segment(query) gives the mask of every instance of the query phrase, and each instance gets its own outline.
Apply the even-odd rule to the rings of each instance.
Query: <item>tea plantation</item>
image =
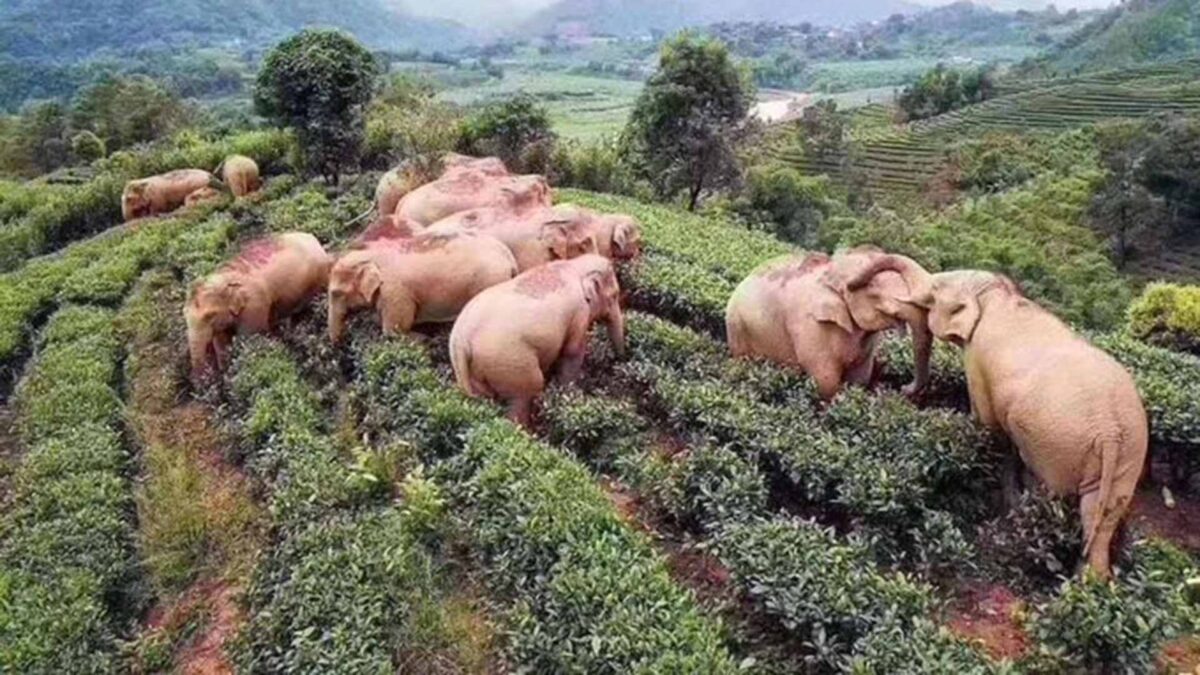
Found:
[[[19,437],[0,474],[0,671],[18,673],[195,672],[883,673],[1154,672],[1200,631],[1200,568],[1190,552],[1133,523],[1122,545],[1112,584],[1077,575],[1079,532],[1074,505],[1034,494],[1004,515],[998,497],[1002,446],[965,414],[965,379],[955,351],[938,347],[930,399],[918,407],[897,393],[913,367],[905,340],[888,342],[885,382],[876,392],[853,390],[822,407],[805,377],[764,363],[731,360],[722,342],[724,304],[743,275],[792,245],[724,222],[610,195],[561,190],[556,200],[638,217],[644,230],[645,254],[620,272],[628,308],[629,353],[617,359],[605,339],[594,339],[583,383],[547,393],[534,434],[511,425],[492,404],[466,398],[452,383],[444,329],[414,338],[384,339],[369,319],[355,324],[348,344],[334,349],[325,337],[323,301],[268,336],[240,340],[225,381],[201,391],[187,385],[181,308],[187,287],[251,238],[275,231],[308,230],[334,250],[356,233],[350,221],[370,204],[377,176],[361,175],[333,189],[293,177],[286,136],[257,133],[110,160],[92,180],[79,186],[7,185],[0,229],[0,388]],[[1120,332],[1092,337],[1134,371],[1152,419],[1153,455],[1185,478],[1200,469],[1200,360]],[[231,149],[255,157],[268,176],[261,194],[127,226],[118,225],[120,184],[133,174],[215,163]],[[962,116],[957,125],[1060,114],[1053,91],[1014,93]],[[937,128],[927,124],[875,142],[879,157],[914,158],[934,146]],[[1124,99],[1112,85],[1082,81],[1065,86],[1094,89],[1091,106],[1152,105],[1153,94]],[[982,593],[1012,598],[997,614],[975,600]]]

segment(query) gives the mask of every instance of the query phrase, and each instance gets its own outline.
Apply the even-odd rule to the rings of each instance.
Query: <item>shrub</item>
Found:
[[[1072,573],[1080,559],[1083,543],[1077,499],[1056,498],[1040,490],[1028,490],[1021,497],[1021,501],[1009,512],[983,528],[980,537],[988,566],[1003,579],[1018,586],[1042,588]]]
[[[132,494],[125,476],[128,457],[120,439],[121,403],[116,390],[119,351],[110,311],[68,306],[53,316],[42,333],[38,350],[17,393],[20,429],[28,451],[13,478],[13,498],[0,523],[0,603],[5,609],[4,631],[0,631],[0,666],[4,671],[37,673],[104,672],[115,668],[116,638],[122,612],[136,608],[136,565],[132,543]]]
[[[785,165],[770,164],[765,166],[755,166],[748,171],[744,191],[744,204],[738,204],[738,209],[746,219],[754,223],[762,223],[779,238],[786,241],[802,244],[808,242],[810,232],[814,232],[829,214],[832,206],[828,176],[807,177],[795,169]]]
[[[1159,345],[1200,354],[1200,286],[1186,286],[1161,282],[1150,284],[1128,310],[1128,329],[1134,336]]]
[[[1133,548],[1127,575],[1115,582],[1099,580],[1092,576],[1065,581],[1057,597],[1037,609],[1033,628],[1042,644],[1041,649],[1073,667],[1102,672],[1145,672],[1151,669],[1158,645],[1168,639],[1200,629],[1200,608],[1185,593],[1185,584],[1200,572],[1187,554],[1163,541],[1149,540],[1141,542]]]
[[[461,124],[458,148],[461,153],[477,156],[496,156],[502,159],[507,166],[515,170],[530,171],[536,167],[525,167],[521,157],[529,147],[536,144],[553,143],[554,137],[547,111],[530,94],[518,94],[509,98],[488,104],[469,115]]]
[[[88,164],[105,156],[107,151],[104,141],[90,131],[85,130],[74,135],[71,140],[71,152],[78,161]]]

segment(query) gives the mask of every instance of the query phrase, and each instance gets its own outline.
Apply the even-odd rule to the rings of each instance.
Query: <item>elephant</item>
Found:
[[[455,214],[430,226],[425,232],[472,231],[488,235],[501,241],[512,251],[521,272],[555,260],[572,258],[597,251],[596,242],[588,228],[591,218],[578,210],[555,207],[543,207],[522,213],[516,213],[505,207],[485,207]]]
[[[203,187],[192,192],[185,198],[184,205],[187,209],[202,205],[218,202],[223,198],[225,193],[212,187]]]
[[[376,211],[381,217],[395,213],[400,200],[410,192],[430,182],[432,177],[430,172],[436,170],[426,165],[430,162],[408,161],[386,172],[379,180],[375,194]],[[441,160],[442,172],[439,179],[453,178],[462,173],[473,172],[495,177],[505,177],[510,175],[502,161],[497,158],[476,158],[448,152]]]
[[[423,225],[430,225],[455,213],[476,208],[491,206],[506,207],[516,212],[523,212],[535,208],[551,205],[551,191],[544,177],[536,175],[512,176],[493,176],[473,170],[464,170],[417,188],[403,197],[398,204],[395,215],[413,220]]]
[[[620,261],[632,260],[641,254],[641,229],[636,219],[626,215],[597,214],[586,210],[590,216],[587,227],[595,239],[598,253],[607,258]]]
[[[447,153],[442,159],[443,173],[442,177],[452,177],[457,173],[468,171],[477,172],[496,177],[502,177],[511,175],[502,160],[496,157],[490,157],[478,158],[456,153]]]
[[[909,397],[919,396],[928,384],[932,338],[927,326],[926,311],[911,300],[912,285],[928,274],[913,260],[896,255],[898,271],[881,274],[862,287],[851,290],[846,282],[885,254],[875,247],[860,247],[829,256],[821,252],[786,256],[760,265],[735,290],[726,308],[726,327],[729,350],[734,357],[760,357],[804,370],[814,379],[819,396],[825,401],[832,400],[846,382],[871,387],[877,374],[875,353],[882,330],[911,329],[916,367],[914,381],[903,388]]]
[[[155,176],[130,181],[126,183],[122,196],[122,214],[126,222],[140,218],[153,216],[173,211],[184,205],[188,196],[199,189],[209,187],[222,191],[227,188],[210,173],[197,169],[182,169]]]
[[[338,259],[331,272],[328,293],[328,327],[330,340],[335,344],[342,340],[348,315],[355,310],[373,308],[377,309],[383,333],[390,335],[409,332],[415,324],[451,322],[470,300],[485,289],[513,278],[517,273],[517,263],[506,246],[492,237],[468,232],[422,233],[408,239],[379,239],[351,248]]]
[[[592,324],[604,320],[616,354],[622,356],[625,346],[624,317],[619,303],[620,289],[612,262],[594,253],[569,260],[552,262],[523,273],[513,279],[482,292],[465,307],[451,331],[449,349],[457,384],[470,396],[500,398],[507,402],[509,418],[527,427],[531,424],[533,399],[543,391],[547,376],[557,363],[559,377],[568,383],[580,377]]]
[[[222,163],[217,172],[236,198],[243,197],[258,190],[261,186],[259,167],[253,159],[239,154],[234,154],[227,157]]]
[[[987,428],[1004,433],[1013,442],[1024,465],[1054,494],[1080,496],[1085,558],[1089,567],[1104,579],[1111,575],[1110,552],[1113,539],[1130,506],[1148,451],[1148,419],[1132,376],[1113,358],[1086,341],[1050,312],[1023,296],[1016,284],[1001,274],[970,270],[928,275],[913,298],[928,311],[929,326],[937,338],[963,348],[972,416]],[[867,283],[873,274],[899,268],[885,256],[849,284]]]
[[[408,220],[403,220],[392,215],[379,218],[355,237],[351,244],[353,246],[364,245],[377,240],[395,240],[411,238],[425,229],[420,225]]]
[[[325,288],[332,261],[317,239],[308,233],[290,232],[252,242],[243,247],[238,256],[193,287],[184,308],[193,380],[200,382],[212,355],[220,372],[228,367],[228,349],[234,333],[248,334],[268,332],[279,319],[296,311]]]

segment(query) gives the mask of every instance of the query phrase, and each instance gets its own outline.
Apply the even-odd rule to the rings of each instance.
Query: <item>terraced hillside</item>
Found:
[[[188,286],[255,236],[299,228],[337,249],[355,232],[347,223],[369,203],[376,176],[364,175],[335,191],[291,177],[288,162],[261,155],[271,174],[261,195],[121,227],[97,222],[77,238],[64,234],[13,259],[0,280],[0,362],[21,381],[3,402],[15,411],[19,441],[0,524],[0,668],[6,672],[229,672],[945,673],[1147,671],[1169,641],[1200,631],[1200,609],[1189,600],[1187,581],[1200,574],[1193,554],[1137,530],[1122,551],[1119,581],[1063,580],[1078,560],[1077,515],[1064,503],[1033,497],[1003,518],[994,499],[1000,474],[994,442],[963,413],[964,377],[954,352],[938,350],[931,404],[919,408],[893,390],[913,370],[905,342],[889,342],[887,384],[878,392],[852,391],[823,408],[805,378],[763,363],[730,360],[721,341],[724,305],[736,283],[758,264],[793,250],[770,236],[662,207],[600,194],[561,190],[558,200],[637,216],[644,228],[645,255],[620,273],[629,304],[628,354],[620,359],[597,334],[583,384],[549,392],[533,434],[512,426],[491,403],[468,399],[454,387],[447,363],[445,328],[414,338],[384,339],[365,316],[344,348],[327,344],[322,302],[269,335],[240,341],[225,381],[197,391],[184,382],[181,304]],[[1200,360],[1110,334],[1097,340],[1134,369],[1153,417],[1155,451],[1163,460],[1194,461],[1200,453]],[[74,213],[72,199],[107,200],[99,190],[66,194],[62,214]],[[190,149],[199,158],[226,150],[223,144]]]
[[[848,165],[864,172],[871,186],[884,191],[910,192],[922,189],[943,165],[945,151],[955,139],[974,137],[992,131],[1062,131],[1116,118],[1138,118],[1165,112],[1200,112],[1200,59],[1061,79],[1001,84],[998,97],[947,114],[909,124],[893,125],[886,122],[887,109],[876,105],[857,113],[850,134],[851,154],[809,159],[784,133],[776,135],[770,155],[809,172],[842,175]]]

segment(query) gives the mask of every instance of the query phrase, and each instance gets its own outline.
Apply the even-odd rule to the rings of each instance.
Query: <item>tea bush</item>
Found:
[[[1188,286],[1166,283],[1151,283],[1130,307],[1128,314],[1128,329],[1134,336],[1165,347],[1200,353],[1200,286]]]
[[[14,477],[12,502],[0,521],[0,606],[6,611],[0,636],[0,670],[31,673],[102,672],[114,669],[118,638],[125,617],[137,605],[136,563],[133,550],[132,493],[126,475],[129,456],[121,440],[121,402],[116,390],[120,351],[109,310],[67,306],[49,320],[16,397],[21,437],[28,450]]]

